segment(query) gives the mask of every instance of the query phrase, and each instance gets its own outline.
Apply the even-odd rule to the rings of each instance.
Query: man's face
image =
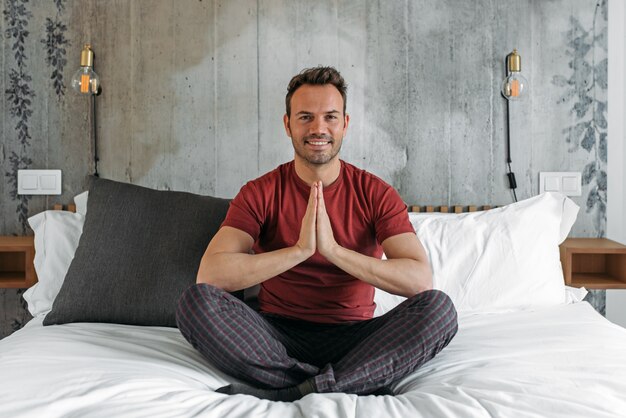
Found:
[[[291,137],[296,157],[312,165],[322,165],[334,160],[338,154],[349,123],[349,116],[343,114],[343,99],[339,91],[332,85],[305,85],[296,90],[291,99],[291,117],[284,115],[284,122],[287,135]]]

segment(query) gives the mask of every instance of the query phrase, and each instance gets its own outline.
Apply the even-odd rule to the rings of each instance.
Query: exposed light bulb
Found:
[[[93,71],[93,59],[94,55],[90,45],[86,43],[81,53],[81,60],[80,64],[81,66],[72,77],[71,84],[72,88],[79,94],[98,94],[100,85],[100,81],[99,77],[95,71]]]
[[[525,77],[521,73],[521,58],[516,49],[514,49],[512,53],[507,56],[507,76],[503,81],[501,90],[504,97],[512,101],[523,99],[527,94],[529,87],[528,82]]]

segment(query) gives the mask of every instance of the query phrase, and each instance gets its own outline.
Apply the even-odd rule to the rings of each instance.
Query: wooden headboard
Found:
[[[448,213],[459,213],[470,212],[483,211],[499,207],[486,205],[481,206],[469,205],[439,206],[434,206],[428,205],[424,206],[414,205],[409,205],[408,208],[409,212],[422,212],[429,213],[433,212]]]
[[[436,206],[430,205],[423,206],[417,205],[409,205],[408,208],[409,212],[418,212],[430,213],[434,212],[447,213],[458,213],[482,211],[492,209],[499,206],[493,206],[485,205],[481,206],[471,205]],[[66,205],[58,204],[53,205],[53,210],[64,210],[72,212],[76,212],[76,204],[70,204]]]
[[[63,206],[65,205],[59,204],[54,204],[52,209],[55,210],[63,210],[72,212],[76,212],[76,205],[74,204],[70,204]]]

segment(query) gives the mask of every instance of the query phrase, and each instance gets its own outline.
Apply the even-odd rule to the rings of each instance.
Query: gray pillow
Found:
[[[44,320],[44,325],[78,322],[99,322],[176,327],[175,312],[178,299],[185,289],[194,283],[201,258],[209,242],[220,226],[227,212],[229,200],[180,192],[154,190],[134,185],[94,178],[89,191],[87,215],[78,247],[62,286],[50,312]]]

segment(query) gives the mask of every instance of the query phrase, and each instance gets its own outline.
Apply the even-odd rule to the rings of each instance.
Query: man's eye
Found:
[[[311,116],[307,115],[303,115],[302,117],[301,115],[299,119],[302,120],[310,120],[311,118]]]

